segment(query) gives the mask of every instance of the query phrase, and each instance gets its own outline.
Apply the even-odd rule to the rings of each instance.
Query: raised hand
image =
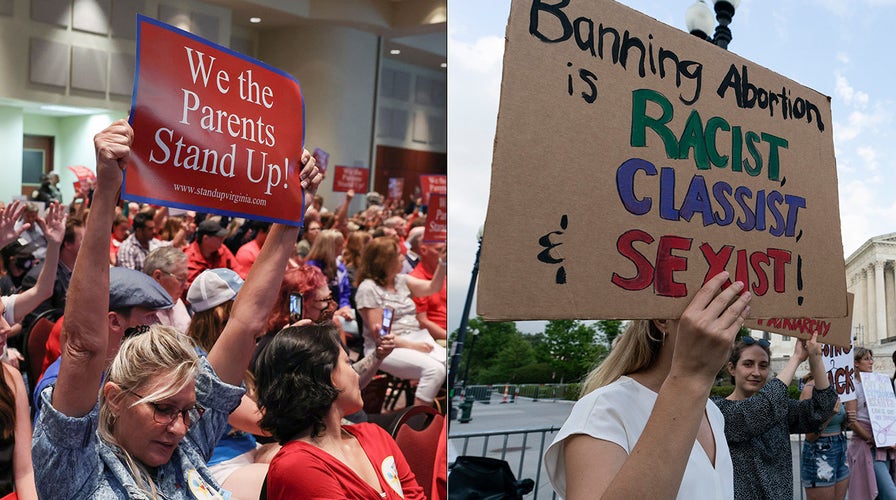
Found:
[[[103,190],[111,190],[121,186],[123,171],[127,164],[133,137],[133,130],[127,121],[122,119],[113,123],[94,137],[97,163],[97,185],[104,185]]]
[[[20,219],[26,206],[23,202],[16,200],[0,210],[0,247],[3,247],[14,241],[25,231],[31,227],[30,223],[22,224],[17,230],[15,227],[16,222]]]
[[[65,227],[67,215],[67,208],[54,201],[49,206],[43,218],[38,218],[37,222],[43,232],[45,237],[49,243],[60,245],[64,239]]]
[[[729,272],[722,272],[705,283],[685,310],[677,323],[676,343],[670,376],[674,374],[681,376],[696,376],[711,382],[729,356],[735,336],[749,314],[751,296],[749,292],[742,292],[745,285],[741,282],[736,282],[720,292],[722,285],[728,280]]]

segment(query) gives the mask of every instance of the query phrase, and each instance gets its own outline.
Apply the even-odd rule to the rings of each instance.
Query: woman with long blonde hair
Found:
[[[677,320],[639,320],[631,322],[619,343],[604,362],[588,376],[580,399],[546,453],[545,465],[554,489],[566,499],[597,498],[669,498],[674,491],[679,499],[733,498],[733,469],[724,435],[722,414],[707,398],[718,371],[727,359],[737,332],[749,313],[750,294],[739,281],[722,290],[730,275],[724,271],[706,282]]]
[[[327,278],[329,287],[337,301],[338,308],[335,315],[348,320],[353,320],[351,298],[351,287],[346,268],[341,258],[344,248],[345,238],[339,230],[327,229],[320,232],[306,257],[305,264],[319,268]]]

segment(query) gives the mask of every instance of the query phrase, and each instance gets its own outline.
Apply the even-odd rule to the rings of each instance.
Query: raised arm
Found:
[[[265,332],[266,317],[258,311],[269,311],[280,289],[270,284],[282,282],[287,263],[293,252],[299,228],[280,224],[274,224],[236,299],[228,322],[219,338],[208,355],[208,360],[222,381],[234,385],[239,385],[250,362],[257,338]],[[310,206],[322,177],[310,153],[305,149],[301,161],[304,166],[300,175],[301,185],[304,190],[305,206]]]
[[[67,209],[56,201],[49,206],[44,218],[38,220],[38,224],[41,228],[48,242],[47,250],[44,263],[35,285],[17,296],[16,300],[14,321],[18,323],[44,301],[52,296],[54,287],[60,249],[64,237]]]
[[[626,499],[637,498],[672,498],[679,488],[704,415],[708,395],[717,373],[728,356],[736,333],[749,313],[750,292],[738,296],[744,285],[738,281],[719,293],[721,286],[729,275],[725,271],[707,282],[695,296],[677,323],[677,332],[670,371],[661,386],[650,416],[638,441],[629,455],[618,444],[584,435],[577,435],[569,439],[565,448],[567,498],[571,500],[598,498]]]
[[[17,199],[4,208],[0,210],[0,248],[4,247],[17,239],[21,233],[30,228],[30,224],[22,224],[17,230],[15,227],[16,222],[20,219],[26,205]]]
[[[439,259],[439,262],[433,275],[432,279],[428,281],[408,275],[407,280],[407,285],[411,293],[411,297],[424,297],[432,295],[439,292],[443,287],[447,270],[447,252],[443,250],[442,254]]]
[[[133,137],[133,131],[127,121],[120,119],[95,136],[97,183],[90,215],[68,290],[62,338],[61,368],[52,400],[53,406],[63,414],[73,417],[85,416],[95,406],[104,368],[108,342],[109,270],[107,255],[109,240],[109,229],[112,224],[122,181],[122,173],[128,158]]]

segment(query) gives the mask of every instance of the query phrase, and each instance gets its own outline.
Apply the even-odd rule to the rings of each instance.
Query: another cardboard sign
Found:
[[[818,333],[818,342],[835,345],[846,348],[852,347],[852,324],[853,306],[855,295],[847,292],[848,315],[843,318],[783,318],[751,319],[746,321],[744,326],[751,329],[767,331],[804,339],[810,339],[813,333]]]
[[[447,175],[419,175],[420,183],[423,200],[423,205],[429,205],[429,198],[431,194],[440,194],[447,195]]]
[[[677,318],[705,282],[725,269],[753,294],[751,317],[844,317],[847,313],[845,271],[841,238],[830,98],[743,58],[610,0],[576,0],[560,2],[524,0],[512,2],[507,31],[502,85],[492,169],[490,198],[482,245],[478,313],[488,320]]]
[[[166,206],[296,225],[301,225],[304,211],[302,191],[299,178],[304,137],[304,102],[298,81],[283,71],[148,17],[138,16],[138,61],[130,120],[135,136],[124,183],[124,198]]]
[[[880,448],[896,445],[896,399],[890,379],[886,374],[861,372],[861,385],[867,405],[871,423],[875,445]]]
[[[357,193],[362,193],[366,192],[369,184],[369,169],[362,167],[355,167],[341,166],[337,165],[334,170],[333,187],[333,192],[347,192],[352,189]]]
[[[423,243],[447,243],[448,217],[447,196],[439,194],[430,194],[430,204],[428,205],[423,238]]]

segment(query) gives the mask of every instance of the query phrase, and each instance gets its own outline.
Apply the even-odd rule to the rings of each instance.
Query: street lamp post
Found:
[[[452,394],[452,400],[458,387],[455,386],[457,373],[460,367],[460,361],[464,346],[469,316],[478,275],[479,263],[482,240],[482,230],[480,229],[478,237],[478,246],[472,271],[470,283],[463,310],[460,323],[456,337],[451,346],[451,361],[448,376],[448,387]],[[466,385],[466,380],[462,380],[463,387]],[[467,366],[469,368],[469,360]]]
[[[688,8],[685,15],[687,29],[691,34],[708,41],[726,50],[733,37],[729,26],[732,21],[735,11],[741,0],[714,0],[715,20],[719,23],[715,27],[714,33],[712,37],[708,34],[713,31],[713,14],[704,0],[698,0]]]

